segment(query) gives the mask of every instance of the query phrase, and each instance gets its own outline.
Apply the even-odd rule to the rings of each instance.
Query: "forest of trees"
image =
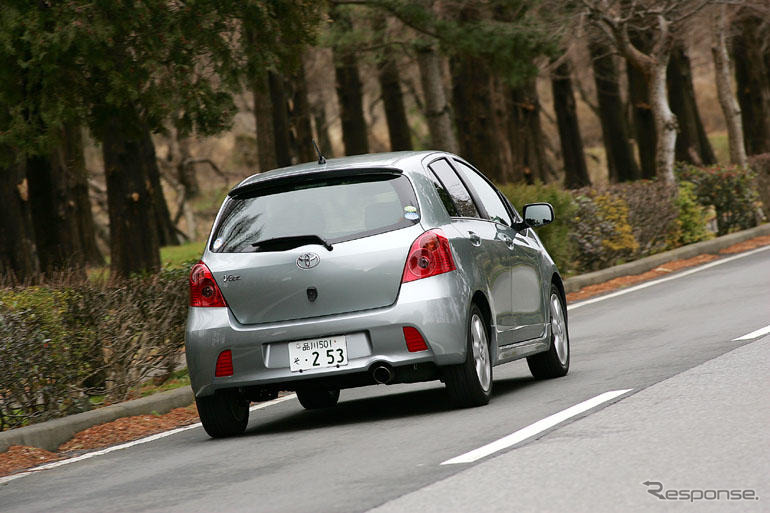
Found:
[[[731,162],[745,167],[748,156],[770,152],[770,7],[766,1],[668,0],[236,0],[60,2],[5,0],[0,11],[0,203],[0,276],[25,282],[65,269],[77,273],[106,261],[98,246],[84,148],[86,136],[101,148],[108,217],[110,272],[117,277],[160,269],[159,247],[179,243],[183,204],[200,193],[187,137],[218,134],[229,129],[244,97],[252,104],[258,172],[314,159],[312,138],[328,153],[332,141],[324,102],[336,102],[346,156],[370,152],[363,83],[377,82],[391,150],[436,149],[460,153],[497,183],[560,181],[568,189],[591,185],[576,102],[585,92],[575,86],[576,69],[582,65],[592,74],[594,87],[586,99],[599,121],[609,183],[646,179],[674,182],[674,162],[708,165],[717,161],[696,102],[688,34],[709,40],[718,100],[727,130]],[[307,71],[319,49],[330,52],[333,64],[326,75],[335,93],[311,102]],[[163,174],[172,174],[182,193],[181,205],[173,219],[160,182]],[[429,142],[416,143],[414,120],[405,103],[406,92],[413,91]],[[160,164],[153,137],[164,133],[179,159]],[[552,114],[545,112],[536,80],[546,76],[550,82]],[[554,118],[559,141],[549,141],[542,126],[544,115]],[[406,80],[402,64],[406,58],[415,64],[416,81]],[[362,61],[372,63],[373,77],[363,75]],[[546,157],[551,144],[559,160]]]

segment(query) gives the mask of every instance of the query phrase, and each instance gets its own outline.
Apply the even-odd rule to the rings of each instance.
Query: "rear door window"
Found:
[[[443,159],[439,159],[431,163],[429,167],[449,194],[455,206],[456,214],[462,217],[469,217],[476,218],[480,217],[477,209],[471,197],[469,192],[447,160]]]
[[[229,198],[219,222],[214,232],[210,249],[215,252],[224,253],[252,252],[256,242],[277,238],[308,235],[316,235],[333,244],[407,227],[419,222],[420,217],[418,204],[410,182],[405,176],[390,175],[362,175],[351,177],[322,179],[315,181],[276,186],[266,182],[264,188],[251,191],[248,195]]]
[[[510,226],[512,225],[511,218],[509,213],[499,196],[497,190],[483,177],[478,172],[462,162],[455,160],[455,165],[459,171],[463,174],[467,181],[477,194],[488,215],[491,220]]]

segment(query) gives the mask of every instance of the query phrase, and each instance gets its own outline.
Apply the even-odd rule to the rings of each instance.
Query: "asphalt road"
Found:
[[[658,392],[652,399],[639,400],[665,381],[744,345],[770,343],[770,339],[733,340],[770,324],[770,250],[756,252],[700,271],[597,302],[574,305],[569,312],[573,363],[568,377],[544,382],[533,381],[523,361],[495,368],[494,400],[486,407],[464,410],[450,410],[441,384],[382,386],[343,391],[340,404],[332,410],[307,412],[293,398],[253,412],[246,435],[230,440],[209,440],[201,428],[189,429],[160,439],[12,480],[0,485],[0,512],[74,511],[220,511],[365,511],[382,505],[384,511],[406,511],[416,507],[429,496],[434,503],[443,500],[441,511],[467,511],[469,503],[477,510],[563,510],[564,487],[558,483],[580,481],[579,466],[553,467],[553,449],[547,458],[515,458],[555,440],[566,461],[604,461],[605,474],[622,473],[624,461],[601,453],[633,444],[634,438],[586,447],[583,439],[618,431],[618,419],[601,424],[606,415],[625,407],[624,423],[649,417],[650,410],[672,405],[679,395]],[[631,391],[519,444],[472,463],[445,465],[441,464],[608,391]],[[704,455],[721,441],[692,426],[691,438],[703,446]],[[644,462],[660,473],[678,462],[654,457]],[[719,359],[722,372],[741,374],[740,362]],[[534,497],[520,509],[516,501],[518,486],[526,486],[527,496]],[[666,418],[688,419],[686,409],[668,408]],[[769,436],[752,441],[757,451],[767,453]],[[641,489],[638,479],[615,482],[619,488]],[[593,426],[581,436],[563,434],[591,422]],[[736,458],[724,467],[752,471]],[[507,509],[485,504],[484,499],[508,502]],[[709,421],[720,424],[720,411],[706,412]],[[499,493],[481,496],[473,491],[484,486]],[[645,423],[641,420],[635,430],[644,433]],[[730,390],[742,395],[739,382]],[[650,510],[662,507],[652,501]]]

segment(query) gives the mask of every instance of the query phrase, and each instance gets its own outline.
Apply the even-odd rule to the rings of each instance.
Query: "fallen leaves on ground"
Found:
[[[0,453],[0,476],[4,476],[22,470],[60,459],[65,456],[44,450],[39,448],[22,446],[11,446],[6,452]]]
[[[111,422],[91,427],[78,433],[70,440],[60,446],[57,453],[50,452],[38,448],[22,446],[11,446],[8,451],[0,453],[0,476],[6,475],[60,459],[70,457],[74,451],[80,452],[99,449],[135,440],[157,433],[198,422],[198,417],[195,405],[175,409],[165,414],[159,415],[148,414],[121,418]]]
[[[77,450],[92,450],[106,447],[134,440],[160,432],[198,422],[198,415],[195,406],[181,407],[162,415],[148,414],[121,418],[109,423],[94,426],[78,433],[70,440],[59,447],[59,452],[65,452]]]

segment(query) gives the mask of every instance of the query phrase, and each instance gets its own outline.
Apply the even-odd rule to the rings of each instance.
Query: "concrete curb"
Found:
[[[770,234],[770,223],[753,228],[737,232],[710,240],[688,245],[669,251],[643,258],[639,260],[566,279],[564,285],[567,293],[577,291],[586,286],[602,283],[623,276],[642,274],[668,262],[675,260],[691,258],[703,254],[713,254],[732,245],[754,238]]]
[[[127,401],[97,409],[3,432],[0,432],[0,453],[5,452],[11,445],[20,445],[37,447],[51,451],[56,451],[59,445],[69,440],[77,433],[96,425],[113,421],[119,418],[138,415],[156,413],[166,413],[172,409],[189,405],[193,402],[193,394],[189,385],[170,391],[157,393],[143,398]]]
[[[70,439],[78,432],[93,426],[109,422],[123,417],[154,413],[165,413],[175,408],[186,406],[192,403],[194,398],[190,387],[154,394],[150,396],[109,406],[102,408],[0,433],[0,454],[13,445],[21,445],[37,447],[56,452],[59,445]],[[715,253],[734,244],[765,235],[770,235],[770,223],[758,227],[676,249],[610,268],[566,279],[565,286],[567,292],[574,292],[585,286],[601,283],[621,276],[641,274],[673,260],[690,258],[702,254]]]

